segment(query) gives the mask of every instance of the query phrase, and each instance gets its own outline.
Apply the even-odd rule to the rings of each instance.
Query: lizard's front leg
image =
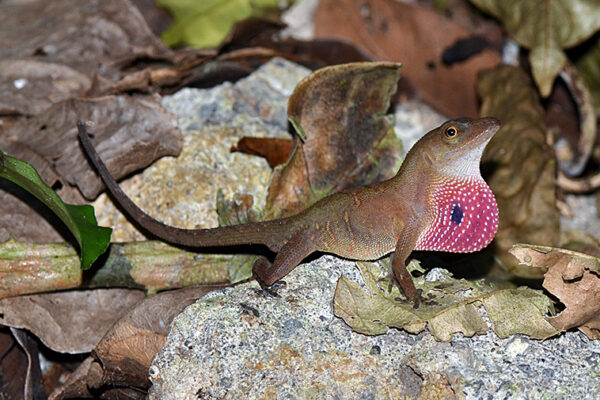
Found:
[[[411,229],[407,226],[408,229],[404,229],[399,236],[398,239],[395,250],[392,256],[392,270],[400,288],[409,301],[414,303],[414,307],[417,308],[421,299],[420,295],[415,286],[412,276],[406,268],[406,261],[417,243],[419,232],[415,229]]]

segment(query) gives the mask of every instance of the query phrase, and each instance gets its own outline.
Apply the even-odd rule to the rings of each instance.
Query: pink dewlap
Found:
[[[465,178],[467,179],[445,180],[438,185],[432,195],[432,201],[436,214],[433,222],[419,237],[415,250],[428,250],[454,252],[470,252],[477,251],[487,246],[494,238],[498,225],[498,208],[493,194],[487,184],[480,178]]]

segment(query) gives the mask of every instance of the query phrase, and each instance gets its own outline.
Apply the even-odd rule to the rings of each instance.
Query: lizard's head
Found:
[[[495,235],[498,225],[498,208],[493,193],[481,176],[479,166],[484,148],[500,127],[500,120],[489,117],[478,119],[460,119],[449,121],[429,133],[423,138],[422,151],[424,161],[430,164],[435,173],[430,175],[433,180],[428,199],[433,211],[433,220],[425,231],[420,236],[415,249],[457,252],[468,252],[477,251],[488,245]]]
[[[440,172],[445,175],[465,177],[472,176],[479,176],[479,165],[484,148],[501,126],[500,120],[492,117],[474,119],[462,118],[448,121],[426,135],[427,141],[427,148],[425,152],[426,159]]]

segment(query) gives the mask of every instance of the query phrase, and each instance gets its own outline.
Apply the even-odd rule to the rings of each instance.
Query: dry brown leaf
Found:
[[[87,385],[89,375],[93,375],[94,371],[91,371],[91,367],[95,360],[90,356],[85,359],[66,379],[62,385],[54,392],[49,397],[50,400],[68,399],[73,398],[80,399],[93,397]]]
[[[233,151],[256,155],[265,158],[272,168],[285,163],[288,159],[293,149],[293,141],[288,139],[274,138],[242,137],[235,146],[230,149]]]
[[[94,7],[90,3],[76,0],[54,0],[49,2],[45,1],[10,2],[0,4],[0,60],[28,60],[65,65],[90,77],[98,73],[111,80],[118,79],[122,65],[131,65],[136,59],[169,58],[172,53],[150,30],[137,8],[126,0],[103,0]]]
[[[41,383],[41,376],[38,347],[37,341],[30,335],[23,331],[15,330],[4,327],[0,332],[0,398],[7,399],[19,399],[24,398],[25,392],[29,394],[31,398],[40,399],[45,397],[44,388]]]
[[[128,310],[143,299],[145,295],[143,291],[126,289],[97,289],[85,291],[75,291],[14,297],[0,300],[1,323],[8,326],[28,329],[38,337],[47,346],[55,351],[67,353],[85,353],[92,350],[112,325]]]
[[[570,91],[577,105],[578,114],[580,125],[580,131],[578,142],[571,153],[571,157],[566,160],[558,159],[562,170],[570,176],[579,176],[587,165],[597,139],[597,130],[596,115],[591,94],[582,78],[575,67],[568,62],[560,74]]]
[[[102,187],[101,182],[85,158],[77,140],[76,121],[82,119],[91,121],[94,125],[90,130],[94,135],[95,145],[105,162],[118,178],[146,166],[158,157],[165,155],[175,155],[179,153],[182,143],[181,133],[177,130],[175,116],[165,110],[161,105],[158,96],[121,96],[105,96],[95,99],[72,99],[55,104],[43,113],[31,119],[21,119],[4,131],[0,129],[0,146],[6,153],[30,162],[51,187],[56,181],[48,179],[53,176],[55,180],[60,176],[66,183],[77,184],[84,195],[89,198],[97,196]],[[30,152],[35,152],[41,159],[32,159]],[[45,172],[49,168],[54,175]]]
[[[266,218],[286,216],[299,212],[319,199],[335,192],[391,178],[400,165],[400,145],[391,128],[391,122],[385,114],[390,104],[391,97],[395,91],[399,77],[398,64],[386,62],[376,63],[353,63],[321,69],[300,82],[295,89],[288,103],[288,117],[298,133],[293,154],[285,165],[275,170],[267,200]]]
[[[54,103],[74,97],[83,95],[91,86],[91,79],[85,75],[65,65],[29,60],[0,60],[0,115],[12,115],[16,114],[33,115],[43,112]]]
[[[44,243],[64,241],[64,237],[58,232],[62,224],[59,219],[49,212],[45,206],[33,196],[16,185],[4,180],[0,180],[0,243],[6,242],[11,236],[15,239],[21,242],[32,243]]]
[[[97,366],[92,368],[100,367],[103,372],[99,382],[88,382],[89,386],[95,388],[103,388],[120,387],[145,389],[149,388],[148,369],[152,360],[158,351],[163,347],[173,319],[186,307],[210,291],[224,287],[215,285],[211,286],[195,287],[166,292],[148,297],[131,310],[113,326],[96,347],[94,351]]]
[[[487,49],[465,61],[446,66],[442,62],[442,53],[459,39],[466,39],[474,33],[428,7],[417,4],[407,4],[403,2],[383,0],[332,0],[320,2],[315,17],[315,36],[320,37],[340,37],[348,39],[361,46],[380,60],[392,60],[402,62],[404,67],[402,73],[417,87],[424,101],[449,116],[466,116],[475,117],[478,113],[478,103],[475,89],[478,71],[498,65],[501,61],[499,53]]]
[[[522,264],[545,271],[543,286],[560,300],[566,307],[558,316],[546,318],[555,328],[563,331],[575,327],[580,328],[590,339],[600,339],[600,259],[585,254],[563,249],[541,246],[517,244],[510,251]]]
[[[556,205],[555,187],[556,183],[556,162],[552,148],[547,145],[543,113],[538,97],[527,75],[520,68],[509,66],[502,66],[486,71],[481,74],[478,90],[482,99],[481,115],[498,117],[502,122],[502,128],[491,140],[484,153],[482,161],[484,175],[498,202],[500,219],[498,231],[493,243],[495,255],[511,273],[524,278],[541,278],[541,272],[515,265],[514,260],[507,252],[515,242],[530,242],[548,245],[557,245],[559,237],[559,215]]]

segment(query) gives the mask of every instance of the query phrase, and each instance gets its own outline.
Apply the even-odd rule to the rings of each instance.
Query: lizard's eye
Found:
[[[458,135],[458,130],[456,127],[452,126],[451,126],[447,128],[446,127],[444,134],[445,132],[446,137],[451,138],[452,138]]]

